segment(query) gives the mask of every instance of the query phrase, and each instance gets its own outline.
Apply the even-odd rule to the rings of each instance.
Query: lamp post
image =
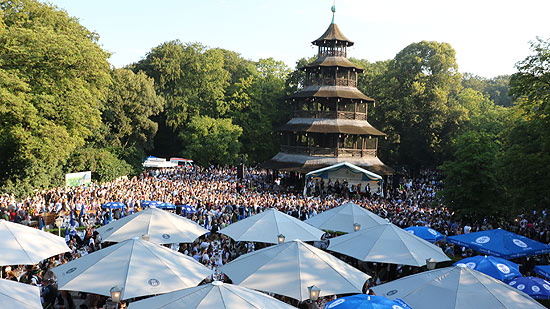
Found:
[[[361,225],[359,223],[355,223],[354,222],[353,227],[354,232],[356,232],[360,230]]]
[[[121,298],[122,288],[118,286],[115,286],[110,289],[111,301],[116,304],[116,307],[114,308],[118,308],[118,303],[120,302]]]
[[[280,244],[284,243],[285,239],[285,236],[283,234],[279,234],[277,237],[278,244]]]
[[[311,304],[312,304],[312,308],[315,308],[314,302],[318,300],[320,293],[320,288],[314,285],[313,285],[309,287],[308,288],[309,292],[309,296]]]
[[[55,224],[58,228],[58,236],[60,236],[60,232],[62,224],[63,224],[63,218],[61,217],[57,217],[55,221]]]
[[[426,259],[426,265],[428,270],[434,270],[436,266],[437,262],[432,258],[428,258],[430,259]]]

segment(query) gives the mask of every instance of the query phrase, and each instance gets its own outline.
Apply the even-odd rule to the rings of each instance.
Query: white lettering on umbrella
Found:
[[[488,236],[480,236],[482,237],[479,237],[474,241],[479,244],[484,244],[490,241],[490,237]]]
[[[513,239],[513,243],[518,246],[522,248],[526,248],[527,246],[528,245],[524,242],[518,239]]]
[[[500,271],[505,274],[509,274],[510,272],[510,268],[506,265],[498,263],[497,265],[496,263],[496,265],[499,270]]]

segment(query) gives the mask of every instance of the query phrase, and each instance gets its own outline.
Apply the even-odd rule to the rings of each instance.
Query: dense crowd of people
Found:
[[[2,268],[2,277],[40,286],[45,307],[75,308],[70,292],[57,291],[51,268],[101,249],[103,245],[95,227],[142,209],[142,201],[160,201],[177,205],[188,205],[197,210],[191,213],[180,212],[212,232],[191,244],[176,244],[171,247],[215,270],[214,275],[207,280],[230,280],[216,269],[241,255],[259,248],[262,244],[236,242],[216,232],[230,224],[258,213],[270,207],[303,220],[329,209],[350,201],[375,213],[402,228],[419,225],[429,226],[448,236],[500,227],[545,243],[550,243],[550,233],[546,211],[524,214],[512,220],[485,218],[474,218],[467,221],[455,217],[452,211],[441,205],[436,194],[443,186],[439,175],[432,171],[424,171],[416,178],[406,177],[395,186],[374,193],[364,192],[344,182],[312,183],[308,195],[303,195],[297,191],[296,180],[284,173],[274,174],[258,169],[248,168],[243,178],[239,180],[235,167],[192,167],[148,170],[138,177],[122,178],[103,184],[93,183],[87,186],[75,187],[61,187],[37,192],[21,200],[16,200],[11,194],[0,195],[0,217],[6,220],[26,224],[53,228],[52,223],[43,221],[48,214],[65,219],[62,228],[68,230],[66,239],[71,251],[57,257],[52,257],[33,267],[9,266]],[[368,285],[379,284],[415,272],[415,268],[359,262],[344,256],[339,257],[373,276]],[[441,242],[437,244],[449,255],[468,256],[473,253],[460,247]],[[82,294],[88,307],[99,307],[107,301],[104,296]],[[113,214],[100,206],[108,202],[122,202],[126,207],[121,211]],[[534,266],[534,259],[525,258],[520,261],[528,274]]]

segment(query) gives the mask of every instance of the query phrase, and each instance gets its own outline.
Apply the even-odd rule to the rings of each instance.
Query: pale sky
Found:
[[[283,61],[292,69],[299,58],[313,56],[316,52],[310,42],[320,36],[330,24],[332,16],[330,10],[333,0],[161,0],[153,1],[131,0],[51,0],[51,2],[79,19],[81,24],[100,35],[100,45],[113,54],[109,61],[117,68],[140,60],[154,47],[166,41],[177,39],[183,42],[199,42],[210,47],[220,47],[240,53],[245,58],[253,60],[270,57]],[[529,42],[539,37],[550,38],[550,0],[499,1],[493,0],[464,0],[460,1],[430,0],[390,0],[380,1],[358,0],[336,0],[336,21],[343,34],[356,43],[348,52],[348,56],[373,61],[390,59],[409,44],[425,40],[447,42],[455,49],[460,72],[468,72],[487,77],[515,73],[514,64],[530,54]]]

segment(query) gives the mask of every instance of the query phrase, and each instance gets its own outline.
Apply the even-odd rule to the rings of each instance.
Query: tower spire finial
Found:
[[[332,19],[332,24],[334,24],[334,16],[336,11],[335,4],[335,0],[333,2],[333,7],[332,5],[331,10],[333,14]]]

